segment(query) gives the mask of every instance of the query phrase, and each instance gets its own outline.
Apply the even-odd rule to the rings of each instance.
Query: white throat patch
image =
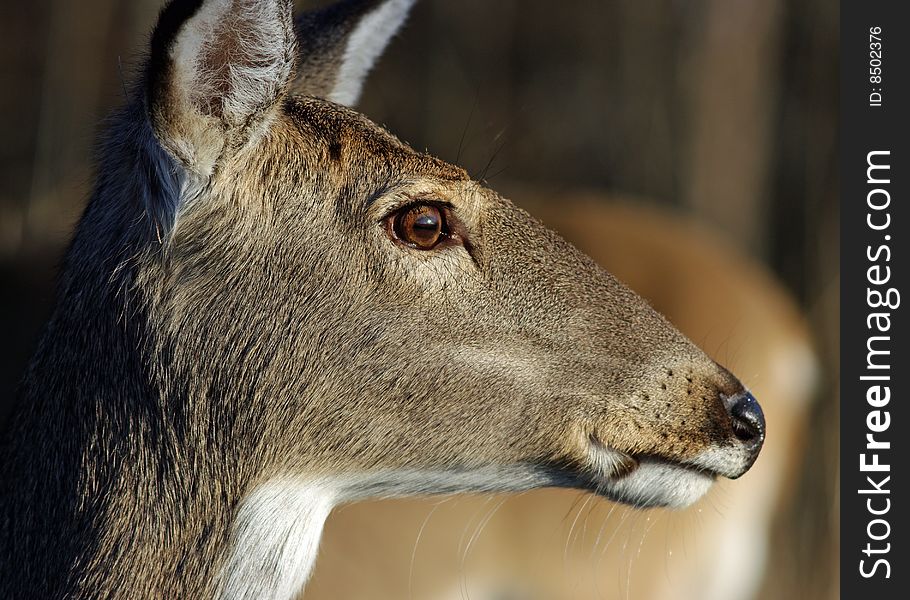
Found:
[[[371,498],[388,498],[430,494],[453,494],[467,492],[490,492],[519,491],[552,485],[554,480],[527,464],[508,467],[437,471],[399,470],[310,479],[290,476],[278,477],[259,486],[243,499],[232,528],[230,553],[220,573],[217,596],[218,600],[289,600],[297,597],[305,586],[315,563],[325,521],[333,508],[343,503]]]
[[[263,484],[244,499],[234,524],[231,552],[221,574],[218,596],[221,600],[289,600],[297,597],[304,587],[315,562],[325,521],[336,502],[336,493],[324,485],[286,479],[276,479]]]

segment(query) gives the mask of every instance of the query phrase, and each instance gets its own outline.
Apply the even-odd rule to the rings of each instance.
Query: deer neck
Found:
[[[133,290],[129,265],[118,269],[122,256],[94,260],[112,240],[104,236],[137,235],[133,230],[102,232],[90,230],[94,214],[128,198],[110,198],[102,182],[88,209],[68,254],[59,285],[58,305],[22,384],[18,405],[3,437],[0,471],[0,597],[213,597],[219,567],[226,552],[231,522],[246,484],[239,470],[227,467],[242,449],[197,424],[210,422],[197,413],[212,403],[192,402],[159,364],[167,349],[156,355],[145,352],[150,334],[139,325],[147,308]],[[143,182],[134,182],[135,187],[121,188],[124,197],[133,195]]]

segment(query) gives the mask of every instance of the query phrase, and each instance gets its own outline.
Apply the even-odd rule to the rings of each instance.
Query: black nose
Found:
[[[733,433],[742,441],[755,445],[759,445],[763,442],[765,435],[765,420],[762,409],[759,404],[751,393],[746,392],[734,398],[729,410],[732,420]]]

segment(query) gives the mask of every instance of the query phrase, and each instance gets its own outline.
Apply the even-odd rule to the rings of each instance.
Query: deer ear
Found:
[[[210,175],[220,158],[244,145],[262,128],[286,92],[293,75],[297,53],[290,0],[173,0],[163,9],[153,36],[146,81],[147,106],[153,129],[160,142],[188,169],[202,176]]]
[[[409,11],[415,0],[346,0],[321,10],[305,13],[295,23],[300,49],[298,73],[293,89],[299,93],[321,97],[343,105],[353,106],[359,98],[364,80],[372,66],[404,22]]]

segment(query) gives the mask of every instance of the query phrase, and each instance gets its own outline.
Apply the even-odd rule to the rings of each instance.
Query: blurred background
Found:
[[[821,373],[795,464],[794,492],[776,509],[763,598],[828,598],[836,596],[838,408],[838,3],[821,0],[648,0],[642,1],[420,0],[408,24],[368,81],[360,109],[412,145],[459,164],[520,205],[524,191],[559,199],[583,190],[587,198],[624,198],[697,223],[743,255],[766,266],[782,282],[808,322]],[[122,102],[161,4],[160,0],[33,0],[0,4],[0,399],[0,418],[7,413],[17,383],[52,305],[54,272],[91,187],[93,142],[107,112]],[[297,2],[301,8],[325,3]]]

